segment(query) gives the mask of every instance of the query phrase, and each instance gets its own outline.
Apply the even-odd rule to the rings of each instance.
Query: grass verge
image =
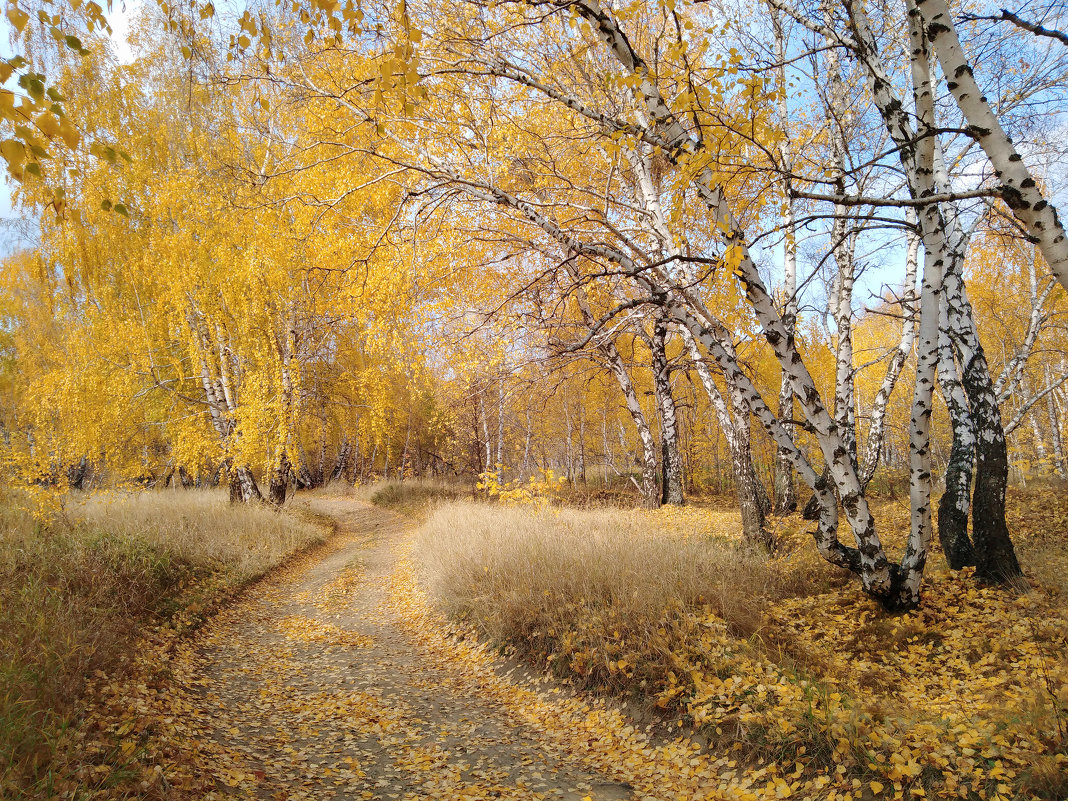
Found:
[[[219,602],[284,559],[289,554],[323,538],[321,526],[263,506],[231,506],[224,492],[180,491],[108,494],[68,502],[63,513],[47,524],[38,523],[19,494],[8,489],[0,500],[0,796],[7,798],[48,796],[57,742],[75,719],[87,677],[119,669],[139,632],[147,626],[168,626],[181,630],[196,624]]]
[[[1049,528],[1065,512],[1063,500],[1016,495],[1012,502],[1021,561],[1040,566],[1032,593],[977,586],[971,578],[933,563],[927,575],[924,606],[909,615],[886,616],[844,576],[820,561],[797,519],[789,522],[780,553],[772,559],[743,547],[733,513],[699,509],[664,509],[657,512],[521,508],[456,502],[436,509],[415,544],[421,580],[438,606],[495,642],[548,668],[579,687],[626,696],[659,710],[665,728],[701,734],[710,748],[737,758],[737,775],[723,777],[725,793],[741,775],[747,785],[764,781],[768,793],[854,800],[878,797],[1063,798],[1068,794],[1068,618],[1061,581],[1044,582],[1047,564],[1064,564],[1064,528]],[[907,529],[907,514],[888,504],[879,510],[885,537],[893,546]]]

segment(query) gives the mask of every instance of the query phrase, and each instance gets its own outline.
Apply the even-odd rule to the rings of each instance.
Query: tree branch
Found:
[[[1063,45],[1068,46],[1068,35],[1060,31],[1044,27],[1036,23],[1029,22],[1023,19],[1016,14],[1006,9],[1001,9],[1001,15],[979,15],[965,14],[960,18],[965,21],[992,21],[996,22],[1007,21],[1020,28],[1039,36],[1055,39]]]

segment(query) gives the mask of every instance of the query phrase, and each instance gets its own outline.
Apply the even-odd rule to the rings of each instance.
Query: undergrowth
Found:
[[[150,625],[186,628],[199,622],[221,600],[298,549],[323,538],[320,526],[262,506],[231,506],[223,492],[175,491],[106,494],[87,499],[68,499],[63,510],[45,524],[30,512],[26,497],[6,489],[0,499],[0,798],[47,796],[57,741],[76,718],[79,698],[88,676],[119,669],[140,630]]]
[[[437,504],[448,501],[471,496],[472,489],[468,485],[441,480],[437,481],[426,479],[412,479],[404,481],[386,481],[369,485],[363,490],[365,498],[377,506],[421,519]]]
[[[416,542],[420,576],[437,605],[499,646],[541,665],[579,688],[626,697],[656,712],[666,729],[695,733],[714,751],[737,756],[737,775],[775,777],[775,793],[823,798],[931,797],[1064,799],[1067,795],[1068,615],[1064,602],[1065,500],[1016,493],[1010,514],[1022,562],[1033,572],[1034,591],[1026,593],[977,585],[969,575],[951,572],[933,558],[920,611],[889,616],[859,591],[853,581],[820,560],[798,517],[781,524],[779,552],[771,559],[742,545],[736,513],[712,509],[663,509],[656,512],[509,507],[457,502],[436,509]],[[907,511],[887,502],[877,510],[888,546],[899,548],[907,530]]]

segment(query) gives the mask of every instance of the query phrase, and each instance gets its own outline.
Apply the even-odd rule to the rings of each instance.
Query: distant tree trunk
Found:
[[[186,489],[194,487],[197,482],[188,472],[185,467],[180,465],[178,471],[179,479],[182,487]]]
[[[411,410],[409,401],[409,409],[407,418],[405,439],[398,470],[399,478],[402,480],[406,479],[411,473],[410,458],[410,448],[412,428],[411,422]]]
[[[641,447],[641,457],[642,480],[639,488],[644,504],[648,507],[655,507],[659,505],[660,499],[657,493],[656,479],[657,463],[654,439],[644,412],[622,358],[614,344],[608,343],[604,349],[609,368],[615,376],[623,394],[627,408],[635,425]]]
[[[347,435],[342,440],[338,456],[330,478],[332,482],[341,480],[345,474],[351,458],[352,447]]]
[[[282,506],[285,502],[292,471],[287,452],[283,450],[277,460],[276,464],[272,469],[269,484],[269,501],[276,506]]]
[[[327,448],[326,439],[326,428],[325,421],[323,421],[321,427],[317,468],[315,474],[315,486],[324,486],[326,475],[326,452]]]
[[[1068,465],[1066,465],[1060,421],[1056,405],[1055,392],[1049,392],[1046,396],[1046,411],[1050,429],[1055,471],[1062,478],[1068,478]],[[1052,380],[1047,367],[1046,374],[1047,388]]]
[[[363,482],[367,472],[367,454],[364,448],[359,433],[357,433],[355,442],[350,474],[348,478],[354,487]]]
[[[498,476],[498,481],[503,484],[504,480],[504,414],[505,398],[503,388],[503,380],[499,379],[498,384],[497,434],[496,461]]]
[[[725,438],[730,456],[736,496],[742,518],[743,535],[748,542],[768,548],[772,545],[771,536],[766,529],[767,495],[757,476],[753,465],[749,424],[749,410],[734,380],[725,379],[733,410],[733,415],[714,380],[712,373],[700,350],[692,333],[687,328],[681,328],[683,338],[718,421],[721,432]]]
[[[609,481],[609,471],[610,467],[614,469],[614,459],[612,458],[607,430],[607,409],[602,407],[602,447],[603,451],[602,478],[602,486],[607,488]]]
[[[489,430],[487,415],[484,397],[484,393],[480,392],[479,399],[479,410],[483,432],[485,452],[485,465],[484,472],[488,473],[494,470],[492,451],[492,445]]]
[[[585,424],[585,413],[579,415],[579,476],[583,487],[587,487],[586,463]]]
[[[262,501],[263,497],[257,485],[250,468],[246,466],[231,469],[229,481],[231,503]]]
[[[374,443],[367,465],[365,472],[365,475],[370,475],[373,479],[374,475],[375,467],[379,448],[379,444],[377,440]]]
[[[669,365],[666,357],[667,323],[666,318],[661,314],[655,319],[653,334],[650,340],[652,356],[654,390],[661,419],[662,476],[661,495],[662,504],[679,505],[684,504],[681,456],[679,445],[678,429],[676,408],[671,386]]]
[[[1039,463],[1044,465],[1047,458],[1047,452],[1044,441],[1044,437],[1039,424],[1037,414],[1027,414],[1035,450],[1035,454]],[[1028,396],[1031,396],[1030,382],[1025,379],[1021,380],[1021,387]]]
[[[530,477],[530,464],[531,448],[532,428],[530,412],[528,408],[525,412],[525,428],[524,451],[520,476],[524,482]]]
[[[574,487],[575,483],[572,434],[573,436],[573,427],[567,403],[565,402],[563,406],[565,425],[566,440],[565,445],[565,475],[570,486]]]
[[[67,472],[68,485],[70,489],[83,490],[84,483],[88,470],[88,462],[86,456],[82,456],[77,464],[68,467]]]
[[[737,461],[738,467],[736,474],[743,472],[747,475],[745,481],[753,486],[752,497],[760,511],[761,519],[765,518],[771,513],[772,503],[765,486],[757,474],[752,452],[751,431],[751,413],[743,395],[736,382],[729,377],[725,377],[731,409],[731,418],[734,424],[734,432],[737,442],[738,457]]]
[[[298,489],[311,489],[317,486],[314,476],[308,468],[306,454],[303,446],[298,444],[298,466],[296,474],[296,484]]]

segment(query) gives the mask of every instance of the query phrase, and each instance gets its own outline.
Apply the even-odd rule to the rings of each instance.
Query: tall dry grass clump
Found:
[[[424,583],[437,604],[447,613],[473,624],[494,642],[511,645],[584,684],[650,690],[650,683],[660,686],[672,668],[672,655],[691,634],[697,614],[718,616],[733,636],[745,638],[758,630],[765,607],[774,600],[824,587],[836,578],[817,558],[773,558],[749,548],[736,536],[717,536],[696,532],[685,515],[677,520],[636,510],[513,507],[457,501],[438,508],[423,527],[415,544]]]
[[[87,676],[96,670],[112,668],[126,655],[140,626],[166,622],[172,615],[204,609],[280,562],[286,555],[324,537],[321,527],[265,507],[231,506],[225,493],[204,491],[115,493],[66,504],[65,510],[46,525],[36,521],[21,493],[0,489],[0,797],[33,797],[37,783],[47,777],[53,739],[70,719]]]
[[[333,481],[312,491],[312,495],[349,498],[395,511],[420,519],[424,518],[429,509],[439,503],[471,496],[473,484],[458,479],[434,478],[409,478],[404,480],[391,479],[385,480],[379,479],[353,485],[345,481]]]
[[[72,516],[90,528],[103,529],[120,538],[137,539],[193,567],[222,567],[231,578],[238,581],[254,578],[276,565],[286,556],[322,537],[321,528],[311,522],[263,504],[230,504],[226,493],[216,490],[193,490],[175,489],[151,492],[97,494],[71,507]]]

